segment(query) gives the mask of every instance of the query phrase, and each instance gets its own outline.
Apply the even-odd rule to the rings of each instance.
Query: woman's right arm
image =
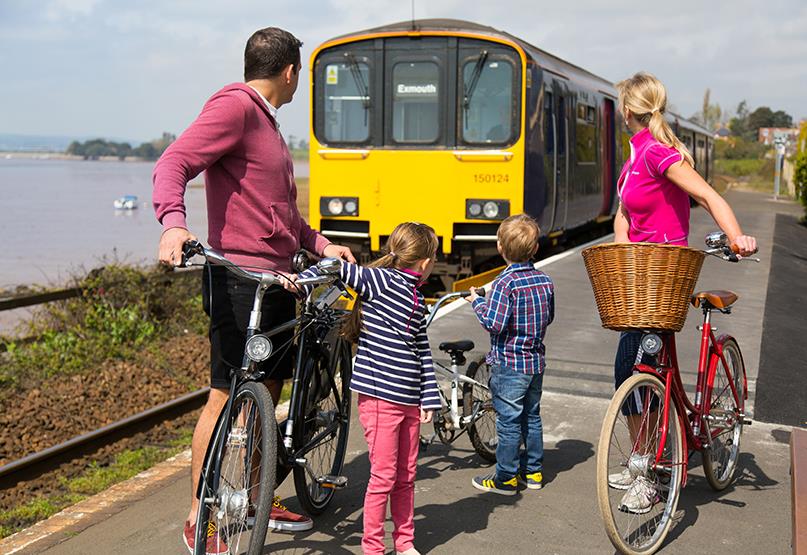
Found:
[[[614,241],[618,243],[625,243],[630,242],[628,235],[630,224],[620,201],[614,220]]]

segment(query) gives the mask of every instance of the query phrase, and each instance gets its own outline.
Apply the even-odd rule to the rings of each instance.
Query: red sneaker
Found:
[[[280,498],[276,496],[273,501],[268,527],[269,530],[278,531],[297,532],[309,530],[313,528],[313,522],[311,518],[288,510],[281,502]]]
[[[213,522],[209,522],[208,525],[206,547],[206,555],[218,555],[230,553],[225,543],[220,538],[216,526]],[[191,525],[189,521],[185,521],[183,536],[184,543],[189,550],[192,555],[194,551],[196,529],[196,525]]]

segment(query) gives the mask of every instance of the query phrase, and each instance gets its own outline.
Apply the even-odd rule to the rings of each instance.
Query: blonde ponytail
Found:
[[[438,245],[438,240],[433,228],[425,224],[413,222],[406,222],[396,226],[388,238],[385,248],[386,253],[378,259],[366,265],[370,268],[410,268],[418,261],[435,256]],[[342,328],[342,336],[353,342],[357,342],[361,329],[361,298],[357,297],[353,310]]]
[[[677,137],[664,117],[667,100],[666,91],[662,83],[654,76],[645,72],[640,72],[629,78],[616,84],[619,94],[619,108],[621,112],[626,107],[641,124],[649,128],[651,134],[658,142],[675,149],[681,154],[682,160],[687,162],[694,167],[694,161],[690,153],[682,142]]]

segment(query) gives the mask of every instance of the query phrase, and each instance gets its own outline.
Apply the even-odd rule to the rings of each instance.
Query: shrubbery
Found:
[[[746,140],[740,137],[732,137],[724,141],[715,141],[715,160],[727,159],[731,160],[748,159],[756,159],[763,158],[765,153],[771,148],[759,142]]]
[[[81,297],[42,305],[31,320],[20,330],[20,336],[36,338],[31,342],[7,342],[8,352],[0,356],[0,386],[14,386],[26,378],[39,378],[79,372],[113,358],[135,358],[161,340],[190,331],[194,333],[205,333],[207,321],[202,309],[198,274],[169,279],[164,270],[157,268],[143,269],[116,264],[89,273],[74,284],[85,291]]]

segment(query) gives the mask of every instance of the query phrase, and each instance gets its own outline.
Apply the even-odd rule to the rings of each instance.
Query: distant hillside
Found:
[[[88,140],[96,137],[54,136],[23,135],[15,134],[8,134],[0,133],[0,151],[10,151],[14,152],[18,151],[39,152],[64,152],[71,143],[76,140]],[[119,142],[126,142],[124,139]]]

